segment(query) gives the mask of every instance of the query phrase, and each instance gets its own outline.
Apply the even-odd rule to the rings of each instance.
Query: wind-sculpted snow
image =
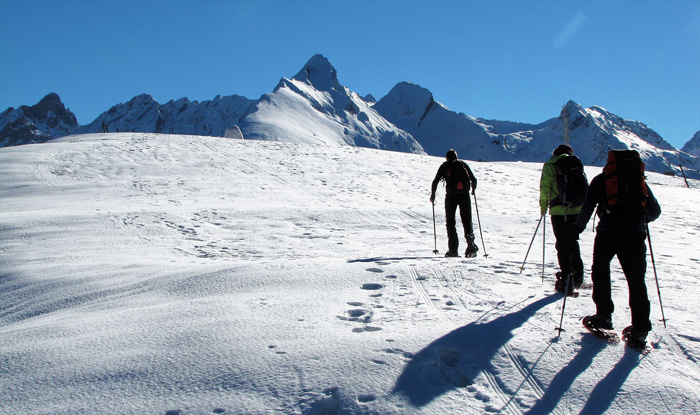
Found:
[[[672,414],[700,412],[700,349],[697,268],[700,263],[699,182],[650,173],[649,182],[664,211],[660,219],[649,226],[668,328],[662,325],[651,260],[647,276],[654,328],[648,337],[655,350],[645,357],[621,345],[606,344],[585,331],[578,319],[595,311],[589,289],[567,301],[561,336],[555,330],[561,318],[562,298],[553,292],[556,253],[549,223],[537,234],[522,274],[520,268],[539,219],[537,191],[541,163],[469,162],[479,182],[476,194],[483,234],[479,258],[445,258],[431,251],[446,249],[442,187],[438,191],[434,234],[429,185],[443,158],[346,146],[240,140],[195,136],[122,133],[72,136],[48,143],[0,149],[0,414],[317,414],[576,413],[615,414],[644,413]],[[626,285],[618,265],[613,264],[614,326],[619,330],[629,324]],[[590,268],[594,233],[589,229],[580,236],[584,262]],[[586,167],[589,178],[601,171],[600,167]]]

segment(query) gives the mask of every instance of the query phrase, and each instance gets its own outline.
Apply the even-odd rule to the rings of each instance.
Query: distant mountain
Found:
[[[390,123],[376,112],[372,106],[373,97],[368,97],[369,102],[339,83],[335,68],[322,55],[316,55],[291,79],[283,78],[272,93],[262,96],[259,101],[252,106],[239,125],[244,137],[248,139],[358,146],[424,154],[420,144],[409,134]]]
[[[34,106],[20,106],[17,110],[11,107],[0,114],[0,147],[12,146],[33,143],[40,143],[58,137],[68,135],[78,124],[75,115],[63,105],[58,94],[50,93]]]
[[[683,146],[682,151],[698,157],[700,157],[700,131],[698,131],[690,141],[689,141]]]
[[[475,160],[515,160],[515,156],[498,139],[498,134],[494,131],[494,127],[479,120],[461,113],[453,112],[435,100],[431,92],[417,85],[406,82],[398,84],[384,97],[374,105],[374,109],[387,120],[414,136],[421,144],[428,154],[442,156],[451,148],[456,149],[460,157]]]
[[[128,131],[213,136],[224,136],[229,128],[233,127],[238,123],[240,118],[255,101],[236,95],[223,97],[219,95],[210,101],[192,101],[184,98],[161,105],[150,95],[144,94],[136,97],[124,104],[119,104],[102,114],[90,124],[77,127],[73,133],[78,134],[104,132]]]
[[[160,104],[150,95],[139,95],[128,102],[116,105],[88,125],[79,126],[73,114],[65,108],[56,94],[50,94],[34,107],[11,108],[0,114],[0,147],[40,142],[70,134],[126,131],[200,135],[263,140],[357,146],[440,156],[454,147],[462,158],[474,160],[543,162],[564,139],[565,130],[575,151],[585,164],[603,166],[609,149],[630,148],[640,151],[649,171],[679,173],[681,163],[689,177],[700,178],[700,132],[679,151],[643,123],[623,119],[598,106],[584,108],[571,100],[563,107],[559,116],[537,124],[482,119],[455,112],[438,102],[429,90],[408,82],[400,82],[384,97],[378,101],[371,95],[360,97],[339,82],[336,70],[323,55],[314,55],[292,79],[282,78],[273,91],[255,100],[236,95],[215,97],[212,101],[191,101],[185,98]]]
[[[679,163],[696,170],[700,167],[699,159],[678,151],[650,128],[640,122],[625,120],[599,107],[584,108],[572,101],[567,102],[559,116],[536,125],[476,118],[452,111],[436,101],[428,90],[416,85],[404,82],[397,85],[374,106],[378,113],[392,123],[413,135],[430,155],[443,156],[448,148],[455,148],[461,157],[472,160],[544,162],[549,158],[553,149],[564,141],[564,132],[566,124],[571,145],[584,164],[601,166],[605,163],[609,149],[631,148],[640,151],[649,171],[680,173]],[[700,177],[697,172],[690,171],[690,175]]]
[[[585,164],[601,166],[605,164],[608,150],[613,149],[633,149],[639,152],[646,165],[646,170],[663,173],[672,172],[680,174],[680,165],[683,165],[687,173],[696,178],[700,178],[697,170],[700,169],[700,159],[679,151],[667,142],[653,130],[641,122],[622,119],[600,107],[596,106],[585,109],[571,101],[563,108],[558,121],[558,128],[562,128],[565,119],[569,129],[572,146]]]

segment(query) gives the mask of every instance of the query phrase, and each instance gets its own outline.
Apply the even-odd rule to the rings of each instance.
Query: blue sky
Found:
[[[184,97],[200,101],[234,93],[253,99],[272,91],[282,77],[293,77],[314,54],[323,54],[337,70],[340,83],[363,96],[370,93],[380,100],[396,84],[406,80],[431,90],[436,100],[455,111],[482,118],[538,123],[558,115],[562,106],[570,99],[586,107],[598,105],[622,117],[647,124],[678,148],[700,130],[700,0],[575,1],[445,1],[403,1],[359,0],[355,1],[119,0],[0,0],[0,13],[4,18],[0,30],[0,109],[36,104],[44,95],[55,91],[84,125],[114,105],[146,92],[162,103]]]

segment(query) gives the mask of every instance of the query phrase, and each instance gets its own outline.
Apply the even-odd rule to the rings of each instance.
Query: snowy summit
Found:
[[[519,162],[470,162],[479,183],[475,196],[480,253],[478,258],[445,258],[431,251],[446,249],[441,187],[433,216],[429,186],[443,157],[310,142],[285,143],[196,136],[122,132],[68,136],[51,142],[0,148],[0,397],[1,414],[455,414],[571,414],[700,414],[700,287],[697,283],[700,193],[697,182],[650,172],[647,179],[662,207],[662,216],[650,225],[656,275],[649,256],[647,276],[654,328],[647,338],[655,350],[644,356],[621,344],[608,344],[585,331],[579,319],[595,312],[589,289],[566,301],[553,291],[556,256],[550,226],[539,227],[538,184],[542,163]],[[359,140],[375,113],[347,90],[317,89],[311,85],[333,80],[309,72],[309,78],[284,80],[276,91],[258,103],[257,121],[272,114],[273,103],[286,101],[296,114],[308,114],[307,102],[317,102],[315,122],[336,139]],[[618,331],[630,323],[626,284],[619,267],[613,266],[614,325]],[[585,269],[590,269],[594,234],[590,228],[580,236]],[[656,289],[655,274],[668,321],[664,328]],[[354,127],[344,135],[341,121],[352,120]],[[589,178],[602,169],[587,166]]]

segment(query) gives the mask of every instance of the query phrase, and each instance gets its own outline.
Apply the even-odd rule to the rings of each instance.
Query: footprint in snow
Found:
[[[371,311],[363,309],[353,309],[348,311],[347,312],[347,316],[344,315],[338,316],[339,319],[345,321],[358,322],[365,323],[365,324],[370,322],[372,318],[372,314]]]
[[[287,354],[287,352],[281,351],[276,351],[277,346],[273,345],[269,345],[268,348],[269,349],[277,354],[283,355],[281,354]]]
[[[374,401],[377,399],[375,395],[371,394],[363,394],[358,396],[358,401],[362,403],[366,403]]]

